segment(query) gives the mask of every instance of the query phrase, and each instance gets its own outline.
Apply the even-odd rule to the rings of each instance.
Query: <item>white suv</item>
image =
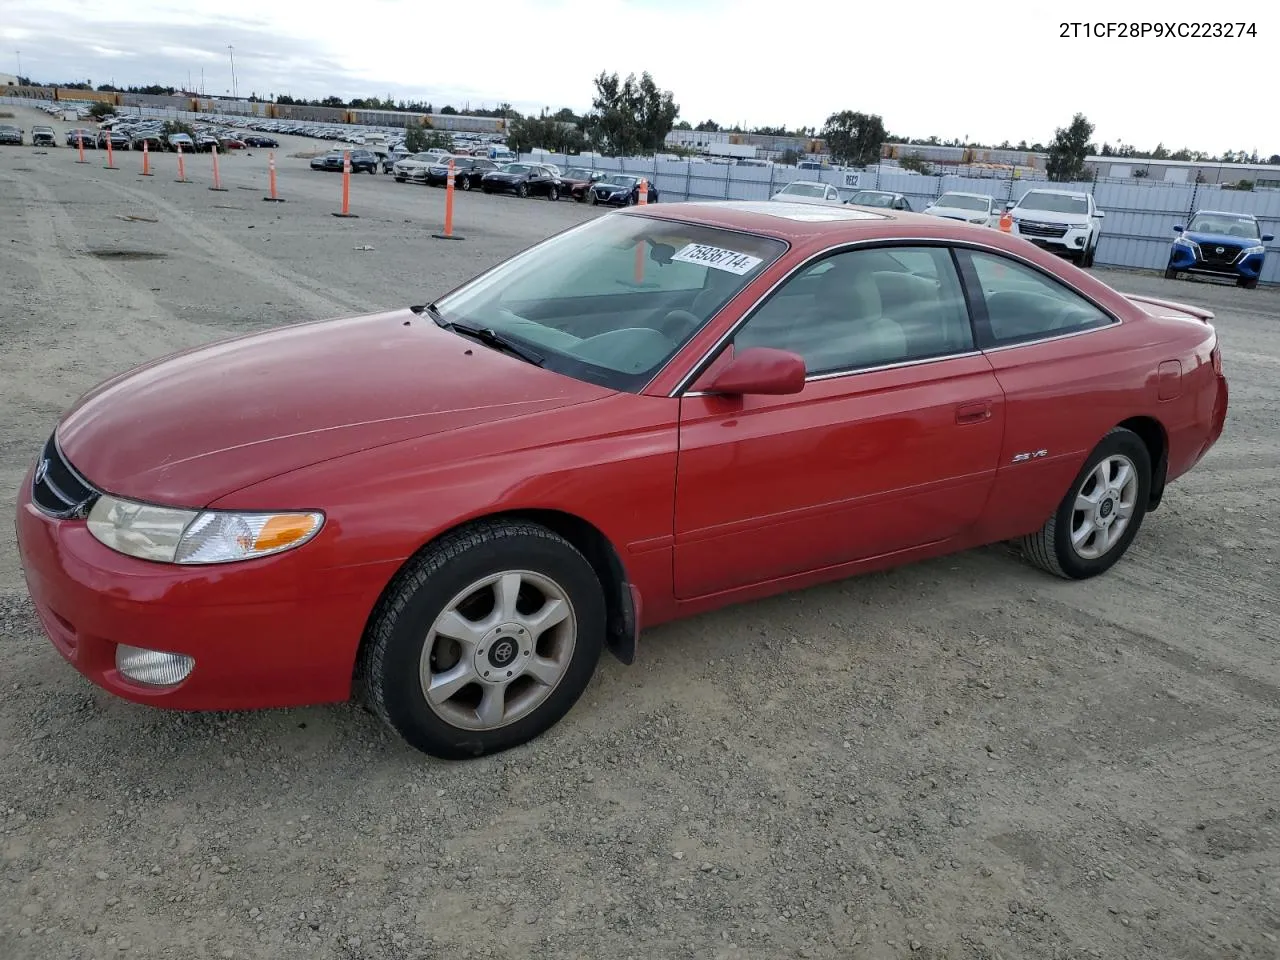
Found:
[[[1090,267],[1094,260],[1104,213],[1097,209],[1092,193],[1038,188],[1029,191],[1015,204],[1007,205],[1012,217],[1012,233],[1043,247],[1068,256],[1079,266]]]

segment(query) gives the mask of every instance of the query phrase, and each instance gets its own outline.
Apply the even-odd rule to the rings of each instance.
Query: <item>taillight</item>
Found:
[[[1211,357],[1212,367],[1215,374],[1221,376],[1222,374],[1222,366],[1220,346],[1216,343],[1211,352]]]

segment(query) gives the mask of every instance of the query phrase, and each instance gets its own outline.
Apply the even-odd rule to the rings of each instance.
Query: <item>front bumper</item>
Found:
[[[230,710],[280,707],[343,701],[349,699],[355,655],[370,611],[398,565],[394,562],[355,568],[317,566],[307,548],[319,545],[318,540],[294,552],[223,567],[187,567],[142,561],[116,553],[95,540],[83,520],[55,520],[32,504],[30,470],[19,495],[16,526],[19,552],[27,585],[43,628],[58,652],[83,676],[110,693],[133,702],[181,710]],[[169,687],[148,686],[129,680],[116,669],[116,646],[122,644],[193,657],[196,665],[184,680]]]
[[[1176,271],[1250,280],[1257,280],[1261,273],[1265,262],[1265,252],[1235,257],[1230,263],[1206,257],[1201,247],[1191,248],[1184,244],[1175,244],[1171,247],[1168,268]]]
[[[1091,229],[1087,226],[1077,226],[1038,221],[1015,220],[1012,229],[1012,233],[1046,249],[1061,253],[1084,253]]]

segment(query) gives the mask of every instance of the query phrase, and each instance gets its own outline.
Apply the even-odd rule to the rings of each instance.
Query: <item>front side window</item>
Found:
[[[965,252],[971,263],[985,303],[989,329],[984,346],[1010,345],[1069,334],[1106,326],[1115,322],[1112,317],[1066,286],[1034,268],[1000,255],[975,252]]]
[[[975,344],[959,277],[947,248],[924,246],[859,249],[833,255],[807,266],[792,276],[752,315],[734,337],[735,350],[761,346],[792,351],[804,358],[808,376],[845,372],[972,352]]]
[[[615,214],[597,218],[550,239],[481,276],[436,302],[440,321],[490,328],[540,355],[546,368],[619,390],[641,389],[664,364],[736,294],[786,251],[785,242],[761,236],[654,218]]]

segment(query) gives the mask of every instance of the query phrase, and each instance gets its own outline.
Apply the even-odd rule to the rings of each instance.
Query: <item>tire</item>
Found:
[[[1118,427],[1110,430],[1090,455],[1062,501],[1041,530],[1022,539],[1022,553],[1033,564],[1057,576],[1067,579],[1082,580],[1104,573],[1124,555],[1140,528],[1147,511],[1151,485],[1152,467],[1149,451],[1141,438],[1128,429]],[[1113,485],[1120,479],[1113,471],[1126,466],[1133,472],[1130,480],[1119,485],[1120,495],[1114,495],[1111,489],[1103,496],[1097,485],[1104,475],[1110,476]],[[1087,523],[1094,531],[1083,539],[1079,547],[1073,545],[1073,529],[1085,529]],[[1087,510],[1076,511],[1077,501],[1090,500],[1097,505]],[[1109,533],[1119,519],[1127,521],[1117,535]],[[1129,512],[1126,517],[1120,513],[1127,505]]]
[[[455,181],[455,185],[465,192],[471,190],[473,185],[469,177],[464,177]]]
[[[1092,268],[1094,264],[1096,249],[1096,243],[1087,249],[1084,255],[1082,265],[1085,268]]]
[[[589,204],[593,206],[598,205],[599,200],[597,195],[593,189],[589,193]]]
[[[1237,285],[1245,289],[1256,289],[1258,283],[1258,279],[1253,279],[1237,278]]]
[[[553,202],[558,201],[560,196],[558,188],[553,185],[548,189],[547,199]]]
[[[529,196],[529,190],[527,184],[522,183],[517,186],[515,193],[519,198],[524,199]]]
[[[406,177],[400,176],[395,176],[395,182],[402,183],[406,182]]]
[[[1176,280],[1178,277],[1178,271],[1168,266],[1164,271],[1164,279],[1169,280]]]
[[[436,758],[457,760],[503,751],[530,741],[556,724],[576,704],[595,670],[604,644],[607,611],[601,583],[590,563],[569,542],[538,523],[497,520],[475,523],[451,532],[409,561],[388,587],[372,616],[357,670],[358,686],[368,706],[410,745]],[[490,681],[481,677],[521,663],[542,668],[543,681],[517,668],[515,679]],[[454,672],[458,677],[429,702],[423,683],[423,670],[429,683]],[[537,618],[553,599],[565,616],[539,630]],[[511,586],[509,616],[501,624],[494,608],[502,602],[500,588]],[[486,705],[499,712],[487,721],[480,716]],[[465,644],[453,634],[472,635]]]

